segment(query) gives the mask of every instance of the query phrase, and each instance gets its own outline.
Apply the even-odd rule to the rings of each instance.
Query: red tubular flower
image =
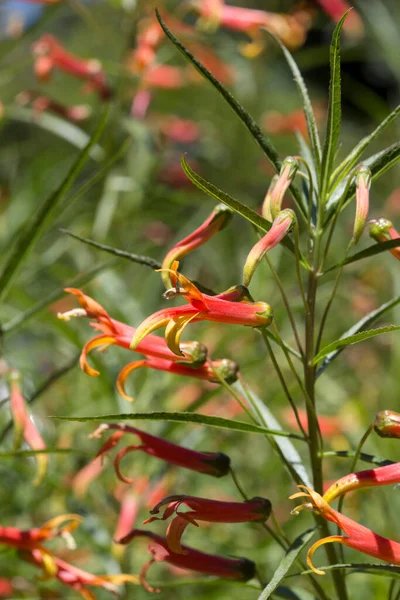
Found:
[[[114,594],[118,593],[117,586],[128,582],[138,584],[140,579],[137,576],[124,574],[108,575],[95,575],[78,568],[57,557],[53,556],[53,567],[51,572],[50,572],[42,554],[36,550],[22,553],[21,557],[28,562],[44,570],[46,576],[54,577],[64,584],[71,588],[87,600],[97,600],[91,591],[87,589],[87,586],[93,586],[100,587]]]
[[[16,98],[16,102],[21,105],[25,106],[31,103],[34,111],[39,115],[43,112],[48,111],[52,112],[68,120],[75,122],[79,122],[87,119],[90,115],[91,110],[89,106],[85,105],[80,105],[66,106],[47,96],[41,95],[31,91],[27,90],[18,94]]]
[[[114,461],[114,465],[116,473],[119,479],[127,483],[133,483],[132,479],[127,478],[121,474],[120,465],[122,458],[131,452],[138,450],[156,458],[163,460],[171,464],[216,477],[220,477],[227,474],[230,468],[230,461],[229,457],[221,453],[215,453],[201,452],[188,449],[142,431],[133,427],[122,424],[103,424],[90,436],[94,438],[100,437],[105,430],[115,430],[121,434],[129,433],[138,437],[142,443],[141,445],[134,445],[128,446],[119,451]],[[96,458],[102,456],[110,449],[108,440],[97,453]]]
[[[35,57],[35,64],[34,68],[36,76],[40,81],[47,81],[50,77],[53,70],[57,69],[65,73],[84,80],[88,83],[88,88],[97,91],[103,100],[109,99],[111,95],[111,91],[107,84],[106,77],[100,62],[96,59],[92,59],[88,60],[80,58],[64,49],[58,40],[53,36],[49,34],[44,34],[41,38],[32,45],[32,50]]]
[[[363,24],[359,15],[347,0],[314,0],[331,19],[337,22],[340,20],[346,11],[352,8],[344,23],[344,28],[348,33],[352,33],[358,36],[363,32]]]
[[[400,483],[400,463],[396,463],[385,466],[349,474],[338,480],[325,492],[323,499],[328,503],[332,502],[333,500],[350,491],[357,489]]]
[[[14,445],[17,449],[23,439],[32,450],[46,450],[46,445],[38,430],[32,421],[20,388],[20,377],[17,371],[13,370],[10,375],[10,401],[12,417],[14,422]],[[36,477],[34,481],[34,485],[39,485],[47,471],[48,463],[48,456],[44,453],[37,453],[35,456],[37,467]]]
[[[353,232],[353,242],[355,246],[357,244],[364,230],[368,216],[369,206],[369,191],[372,177],[370,169],[364,165],[360,165],[357,170],[356,179],[356,215]]]
[[[214,236],[217,233],[227,226],[233,215],[232,210],[227,207],[223,204],[218,204],[202,225],[189,235],[180,241],[168,252],[163,261],[162,266],[163,269],[162,276],[164,283],[167,289],[171,287],[171,277],[169,270],[172,266],[174,261],[178,261],[189,253],[201,246]]]
[[[145,578],[148,569],[155,562],[160,562],[164,561],[176,567],[223,578],[241,581],[247,581],[251,579],[255,576],[255,564],[251,561],[245,558],[227,558],[215,555],[207,554],[186,546],[182,546],[183,554],[172,552],[168,545],[166,538],[144,530],[135,529],[129,534],[116,542],[123,544],[127,544],[136,538],[141,537],[149,538],[151,542],[149,546],[149,552],[153,555],[152,559],[144,565],[140,573],[140,581],[145,589],[152,592],[161,591],[151,587],[147,582]]]
[[[370,221],[369,234],[372,238],[379,242],[383,242],[400,238],[399,232],[394,228],[392,222],[385,218],[378,218],[380,219]],[[398,260],[400,260],[400,246],[390,250],[390,253]]]
[[[203,521],[225,523],[240,523],[254,521],[265,522],[271,513],[271,504],[269,500],[260,497],[256,497],[244,502],[231,502],[212,500],[185,495],[173,495],[165,498],[151,510],[150,514],[158,514],[161,507],[167,505],[162,517],[152,517],[146,520],[144,524],[157,520],[165,520],[174,514],[178,515],[170,523],[167,529],[166,537],[169,549],[173,552],[178,554],[183,553],[180,541],[187,526],[191,524],[198,526],[197,520]],[[185,512],[178,512],[180,505],[184,505],[192,510]]]
[[[289,209],[281,211],[275,219],[270,230],[254,245],[247,257],[243,272],[243,283],[245,287],[248,287],[255,271],[258,265],[267,252],[279,244],[282,240],[289,232],[296,220],[296,216],[293,210]]]
[[[304,25],[292,15],[269,12],[255,9],[238,7],[225,4],[223,0],[193,0],[191,4],[201,17],[200,24],[213,27],[220,26],[227,29],[246,32],[252,39],[252,43],[244,46],[242,50],[244,55],[250,58],[257,56],[263,50],[264,44],[259,31],[264,28],[272,32],[288,47],[294,49],[302,45],[305,41],[306,31]]]
[[[245,325],[255,327],[266,327],[272,322],[272,311],[270,306],[264,302],[236,301],[243,296],[243,288],[233,288],[226,293],[214,297],[203,293],[191,282],[181,274],[177,272],[178,262],[175,262],[169,271],[173,284],[177,286],[165,292],[164,297],[169,299],[179,295],[183,296],[190,304],[185,306],[163,309],[148,317],[137,329],[131,341],[131,348],[136,349],[142,341],[152,332],[162,327],[166,327],[165,336],[167,344],[171,351],[178,355],[183,355],[180,346],[180,337],[185,328],[190,322],[207,321]]]
[[[337,542],[361,552],[390,563],[400,565],[400,544],[396,542],[383,537],[331,508],[327,502],[316,492],[305,486],[299,486],[307,491],[294,494],[291,498],[305,497],[309,499],[308,503],[301,505],[292,511],[292,514],[298,514],[299,511],[305,509],[315,511],[325,519],[334,523],[340,527],[346,536],[333,535],[322,539],[316,542],[309,550],[307,556],[307,562],[309,566],[316,574],[323,575],[325,572],[315,568],[312,562],[312,557],[316,549],[320,546],[327,543]]]
[[[385,410],[377,413],[374,423],[374,429],[377,434],[381,437],[386,438],[400,438],[400,414],[396,412],[389,410]]]

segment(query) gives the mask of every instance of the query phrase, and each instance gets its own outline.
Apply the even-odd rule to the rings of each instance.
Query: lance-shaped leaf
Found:
[[[357,163],[362,154],[378,135],[384,131],[397,117],[400,113],[400,105],[398,105],[378,126],[372,133],[364,137],[354,148],[342,163],[337,167],[332,175],[332,180],[337,183],[343,179]]]
[[[389,465],[394,464],[394,461],[388,459],[384,459],[380,457],[361,452],[359,453],[356,451],[325,451],[320,455],[325,458],[328,457],[335,457],[340,458],[353,459],[357,455],[358,460],[362,461],[367,463],[376,465],[380,467]]]
[[[97,142],[101,135],[106,124],[108,113],[106,109],[89,142],[79,155],[59,187],[39,208],[26,223],[17,239],[7,259],[0,275],[0,299],[3,298],[27,255],[54,217],[61,202],[72,185],[88,159],[91,150]]]
[[[315,117],[306,85],[299,69],[292,55],[282,42],[274,35],[270,31],[269,33],[280,47],[291,71],[299,92],[302,99],[303,108],[306,119],[308,133],[313,154],[314,162],[318,173],[321,161],[321,147],[318,129]]]
[[[301,551],[307,544],[315,534],[316,529],[311,529],[298,536],[290,546],[282,559],[270,581],[259,596],[257,600],[266,600],[270,598],[297,558]]]
[[[249,423],[218,417],[192,413],[178,412],[164,412],[159,411],[155,412],[105,415],[90,417],[77,417],[57,416],[53,417],[54,419],[78,422],[101,422],[99,423],[112,422],[142,420],[163,421],[176,422],[203,425],[224,429],[249,433],[264,434],[269,434],[284,437],[305,440],[301,436],[280,430],[276,430],[267,428]]]
[[[324,201],[325,194],[328,188],[328,184],[331,173],[339,136],[341,123],[341,86],[340,63],[340,36],[342,27],[349,11],[348,10],[337,24],[333,33],[330,49],[330,73],[329,100],[327,124],[326,134],[323,151],[321,169],[321,186],[322,200]]]
[[[313,365],[315,365],[323,358],[338,348],[342,348],[365,340],[378,335],[389,332],[399,330],[400,326],[390,325],[379,328],[371,330],[361,332],[347,337],[343,337],[328,345],[323,348],[315,357],[312,362]]]
[[[378,254],[389,251],[400,246],[400,238],[396,238],[385,242],[375,244],[361,251],[350,256],[344,260],[331,267],[324,272],[324,274],[343,266],[348,264],[353,263],[366,258],[369,258]]]
[[[345,339],[358,333],[370,325],[393,307],[400,303],[400,295],[383,304],[379,307],[365,316],[342,335],[342,339]],[[317,370],[316,377],[319,377],[331,362],[344,350],[346,346],[341,346],[328,354]]]

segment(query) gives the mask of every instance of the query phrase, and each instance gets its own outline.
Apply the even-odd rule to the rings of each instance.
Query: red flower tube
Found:
[[[400,483],[400,463],[398,462],[385,466],[366,470],[349,474],[338,480],[324,493],[323,498],[328,504],[334,500],[349,491],[358,489]]]
[[[134,539],[140,537],[150,538],[151,542],[149,546],[149,551],[153,556],[143,567],[140,573],[140,581],[145,589],[152,592],[161,591],[151,587],[147,582],[145,578],[148,569],[155,562],[160,562],[164,561],[177,567],[213,576],[241,581],[247,581],[255,576],[255,564],[251,561],[245,558],[227,558],[216,555],[207,554],[195,549],[186,546],[182,546],[183,554],[171,551],[165,538],[151,532],[137,529],[133,529],[128,535],[116,541],[121,544],[128,544]]]
[[[32,45],[32,50],[35,57],[35,64],[34,68],[37,78],[41,81],[47,81],[50,77],[53,70],[57,69],[65,73],[84,80],[88,82],[88,87],[97,91],[103,100],[109,99],[111,95],[111,91],[107,84],[106,77],[101,64],[97,59],[83,59],[65,50],[59,41],[53,36],[49,34],[45,34]]]
[[[141,445],[131,445],[126,447],[119,451],[114,461],[114,464],[117,476],[123,481],[127,483],[133,483],[133,480],[125,477],[121,474],[120,465],[122,458],[131,452],[138,450],[171,464],[216,477],[220,477],[227,474],[230,468],[230,461],[229,457],[221,453],[200,452],[183,447],[147,433],[133,427],[122,424],[103,424],[90,436],[97,439],[105,430],[115,430],[124,434],[129,433],[138,437],[141,441]],[[108,440],[97,453],[96,458],[105,454],[109,449]]]
[[[166,537],[169,549],[177,554],[182,553],[180,540],[188,524],[198,525],[197,520],[203,521],[225,523],[239,523],[255,521],[263,522],[267,520],[271,511],[271,504],[269,500],[260,497],[256,497],[244,502],[230,502],[213,500],[185,495],[173,495],[165,498],[149,512],[153,515],[158,513],[161,507],[167,505],[162,517],[152,517],[146,520],[144,524],[157,520],[165,520],[173,514],[177,515],[168,526]],[[177,512],[182,504],[191,510],[184,512]]]
[[[318,547],[327,543],[337,542],[366,554],[393,564],[400,565],[400,543],[385,538],[345,516],[330,507],[328,503],[316,492],[305,486],[299,486],[307,491],[294,494],[291,498],[305,497],[309,499],[308,503],[301,505],[292,511],[292,514],[298,514],[299,511],[305,509],[314,511],[320,515],[325,519],[334,523],[340,527],[346,536],[335,535],[329,536],[318,541],[309,549],[307,556],[307,562],[309,566],[316,574],[323,575],[325,572],[315,568],[312,562],[312,557],[315,551]]]
[[[222,204],[218,204],[202,225],[189,235],[180,241],[168,252],[163,261],[162,266],[164,270],[162,276],[166,288],[171,288],[171,277],[169,271],[175,261],[180,260],[189,253],[201,246],[209,240],[217,233],[227,226],[232,217],[232,210]]]
[[[176,287],[166,292],[163,296],[169,299],[177,295],[181,295],[188,301],[189,305],[171,308],[163,309],[148,317],[137,329],[131,341],[130,347],[135,350],[146,336],[161,327],[165,327],[165,337],[167,344],[171,351],[178,355],[182,354],[180,347],[180,338],[185,328],[190,322],[207,321],[245,325],[255,327],[266,327],[272,322],[272,309],[266,302],[234,301],[228,298],[237,299],[242,293],[240,289],[229,290],[227,294],[222,294],[218,296],[211,296],[203,293],[191,282],[181,274],[177,272],[178,262],[175,262],[169,272]]]
[[[369,191],[372,177],[370,169],[364,165],[360,165],[357,170],[356,177],[356,215],[353,233],[353,242],[355,246],[357,244],[364,230],[368,216],[369,206]]]

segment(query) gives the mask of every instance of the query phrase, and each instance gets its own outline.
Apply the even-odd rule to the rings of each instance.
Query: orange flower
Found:
[[[306,486],[298,486],[304,488],[307,492],[300,492],[291,496],[291,498],[305,497],[310,501],[305,504],[301,505],[292,511],[292,514],[298,514],[299,511],[305,509],[314,511],[320,515],[325,519],[334,523],[340,527],[345,534],[344,536],[334,535],[324,538],[318,541],[308,550],[307,557],[307,562],[309,566],[316,574],[323,575],[325,572],[315,568],[312,562],[312,557],[316,549],[322,545],[329,543],[337,542],[366,554],[393,564],[400,565],[400,543],[385,538],[345,516],[330,507],[326,500],[317,493]]]
[[[179,356],[183,355],[180,345],[180,338],[185,328],[190,322],[207,321],[245,325],[255,327],[266,327],[272,322],[272,309],[266,302],[251,302],[247,300],[241,300],[246,292],[245,288],[238,286],[220,295],[212,296],[202,293],[194,284],[181,274],[177,272],[178,265],[176,261],[169,271],[172,282],[177,286],[165,292],[164,297],[169,299],[178,295],[183,297],[188,301],[189,305],[172,308],[163,309],[148,317],[137,329],[132,339],[130,347],[134,349],[138,348],[140,343],[151,333],[160,328],[165,327],[165,339],[170,350]]]
[[[14,445],[17,450],[23,438],[30,448],[37,451],[46,450],[46,445],[30,416],[23,396],[20,387],[20,377],[17,371],[12,370],[10,374],[10,387],[11,391],[10,398],[11,411],[14,424]],[[48,455],[38,452],[35,456],[37,467],[37,473],[34,481],[34,485],[39,485],[47,471],[48,463]]]
[[[357,489],[400,483],[400,463],[395,463],[376,468],[353,473],[347,475],[335,482],[324,494],[323,498],[328,503],[348,492]]]
[[[176,554],[184,553],[180,541],[186,528],[190,523],[198,527],[197,520],[203,521],[225,523],[241,523],[255,521],[265,522],[271,513],[271,505],[270,500],[258,497],[242,502],[232,502],[212,500],[186,495],[173,495],[165,498],[149,512],[153,515],[158,513],[161,507],[167,505],[163,517],[152,517],[146,520],[144,524],[157,520],[165,520],[175,513],[176,517],[171,522],[168,527],[166,537],[169,549]],[[181,505],[188,507],[190,511],[177,512]]]
[[[255,576],[255,564],[251,561],[245,558],[227,558],[215,555],[207,554],[186,546],[182,546],[183,553],[175,553],[170,549],[166,539],[154,533],[138,529],[134,529],[131,533],[116,542],[123,544],[127,544],[134,539],[138,537],[150,538],[151,542],[148,549],[153,556],[142,568],[140,574],[140,581],[144,588],[151,592],[159,592],[160,590],[151,587],[147,582],[145,577],[150,566],[155,562],[160,562],[164,561],[174,566],[184,569],[228,579],[243,581],[247,581]]]

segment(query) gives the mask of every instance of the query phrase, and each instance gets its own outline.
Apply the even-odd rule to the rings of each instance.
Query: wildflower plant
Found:
[[[326,416],[323,382],[350,346],[387,334],[395,336],[400,324],[383,323],[389,310],[400,304],[400,295],[371,310],[334,340],[330,336],[330,324],[346,322],[338,298],[347,267],[385,253],[399,258],[400,236],[388,218],[371,218],[375,182],[400,160],[399,142],[368,156],[368,151],[400,112],[399,106],[346,155],[340,147],[341,119],[341,33],[349,13],[337,17],[330,47],[330,85],[324,136],[320,134],[305,82],[290,51],[303,44],[313,18],[306,8],[289,15],[228,5],[224,0],[188,1],[182,14],[161,16],[158,10],[144,17],[123,75],[138,79],[130,110],[139,138],[156,89],[177,89],[194,82],[193,66],[225,101],[269,161],[274,173],[263,191],[265,198],[254,210],[202,176],[183,155],[180,167],[190,185],[215,202],[212,211],[174,243],[158,219],[156,229],[162,238],[160,260],[122,250],[65,230],[56,233],[65,245],[74,240],[108,254],[134,263],[137,269],[151,268],[151,285],[138,278],[131,290],[109,277],[106,295],[93,286],[93,298],[84,287],[105,265],[64,284],[51,299],[60,301],[51,321],[60,339],[86,339],[72,363],[48,385],[68,371],[85,384],[87,395],[79,393],[76,415],[59,408],[47,409],[53,429],[42,427],[29,405],[37,398],[25,392],[19,372],[7,362],[1,365],[12,418],[1,438],[14,428],[14,449],[2,456],[22,461],[33,456],[36,463],[35,494],[51,488],[52,459],[82,455],[73,472],[63,473],[62,493],[53,489],[57,503],[77,507],[29,528],[0,524],[0,544],[20,562],[35,567],[43,578],[67,586],[85,599],[96,599],[96,587],[116,595],[125,583],[141,584],[146,593],[168,590],[147,580],[147,571],[155,562],[171,569],[167,584],[174,586],[182,569],[198,574],[196,586],[212,575],[211,585],[241,585],[236,593],[260,600],[276,597],[351,600],[347,573],[376,571],[389,577],[400,572],[400,542],[376,532],[376,523],[361,524],[365,516],[356,505],[382,488],[400,483],[400,464],[362,452],[365,442],[400,438],[400,416],[395,407],[382,406],[359,441],[349,434],[341,412]],[[253,118],[191,48],[220,28],[245,34],[248,43],[239,46],[246,60],[257,57],[275,44],[282,53],[299,92],[307,130],[287,157],[283,157]],[[76,191],[71,191],[88,158],[103,156],[102,142],[108,122],[126,101],[123,83],[114,87],[105,63],[70,52],[53,35],[43,34],[32,46],[34,75],[42,82],[62,74],[82,80],[100,103],[112,103],[59,186],[22,227],[3,262],[0,278],[0,298],[3,302],[14,285],[23,262],[56,215],[66,197],[80,196],[103,176],[97,172]],[[239,257],[217,278],[207,278],[208,268],[199,268],[196,282],[190,275],[193,260],[223,236],[230,237]],[[96,563],[90,551],[72,541],[71,533],[80,523],[87,495],[96,507],[88,529],[99,554],[111,553],[101,576],[74,564],[76,558]],[[31,310],[5,321],[0,329],[3,339],[50,303],[46,298]],[[167,39],[189,64],[184,66],[163,65],[160,49]],[[272,388],[297,431],[284,431],[270,404]],[[39,118],[51,108],[67,119],[69,113],[45,95],[30,93],[29,98],[46,98],[35,107]],[[287,258],[290,272],[290,293],[273,259],[279,251]],[[330,457],[353,459],[348,465],[339,462],[340,476],[331,481]],[[98,233],[107,221],[107,201],[96,215]],[[245,225],[254,237],[246,249],[239,238]],[[255,357],[256,371],[240,363],[246,352]],[[104,175],[122,155],[117,152],[101,168]],[[236,402],[241,416],[230,414],[226,397]],[[69,544],[67,551],[50,545],[62,536]],[[150,392],[140,383],[138,370],[144,368]],[[60,434],[64,423],[75,423],[74,433]],[[350,492],[355,500],[348,517],[345,496]],[[322,546],[326,556],[317,568],[315,553]],[[144,292],[145,300],[139,311],[132,299]],[[372,469],[358,470],[358,460],[374,463]],[[389,582],[389,600],[395,599],[396,582]],[[87,440],[85,422],[98,427]],[[143,539],[152,558],[143,562]],[[221,356],[218,337],[229,339]],[[265,265],[269,271],[267,285],[261,285]],[[106,391],[98,402],[97,390],[105,383]],[[32,517],[39,522],[45,502]],[[218,398],[225,413],[215,415]],[[370,234],[374,242],[359,250]],[[106,468],[114,452],[114,470]],[[87,319],[96,336],[88,336]],[[279,484],[288,484],[284,498]],[[171,73],[180,74],[172,86]],[[107,364],[113,373],[107,383]],[[166,392],[173,385],[175,399]],[[152,229],[147,240],[158,238]],[[363,31],[356,15],[357,33]],[[146,407],[144,388],[152,409]],[[242,228],[233,229],[240,218]]]

